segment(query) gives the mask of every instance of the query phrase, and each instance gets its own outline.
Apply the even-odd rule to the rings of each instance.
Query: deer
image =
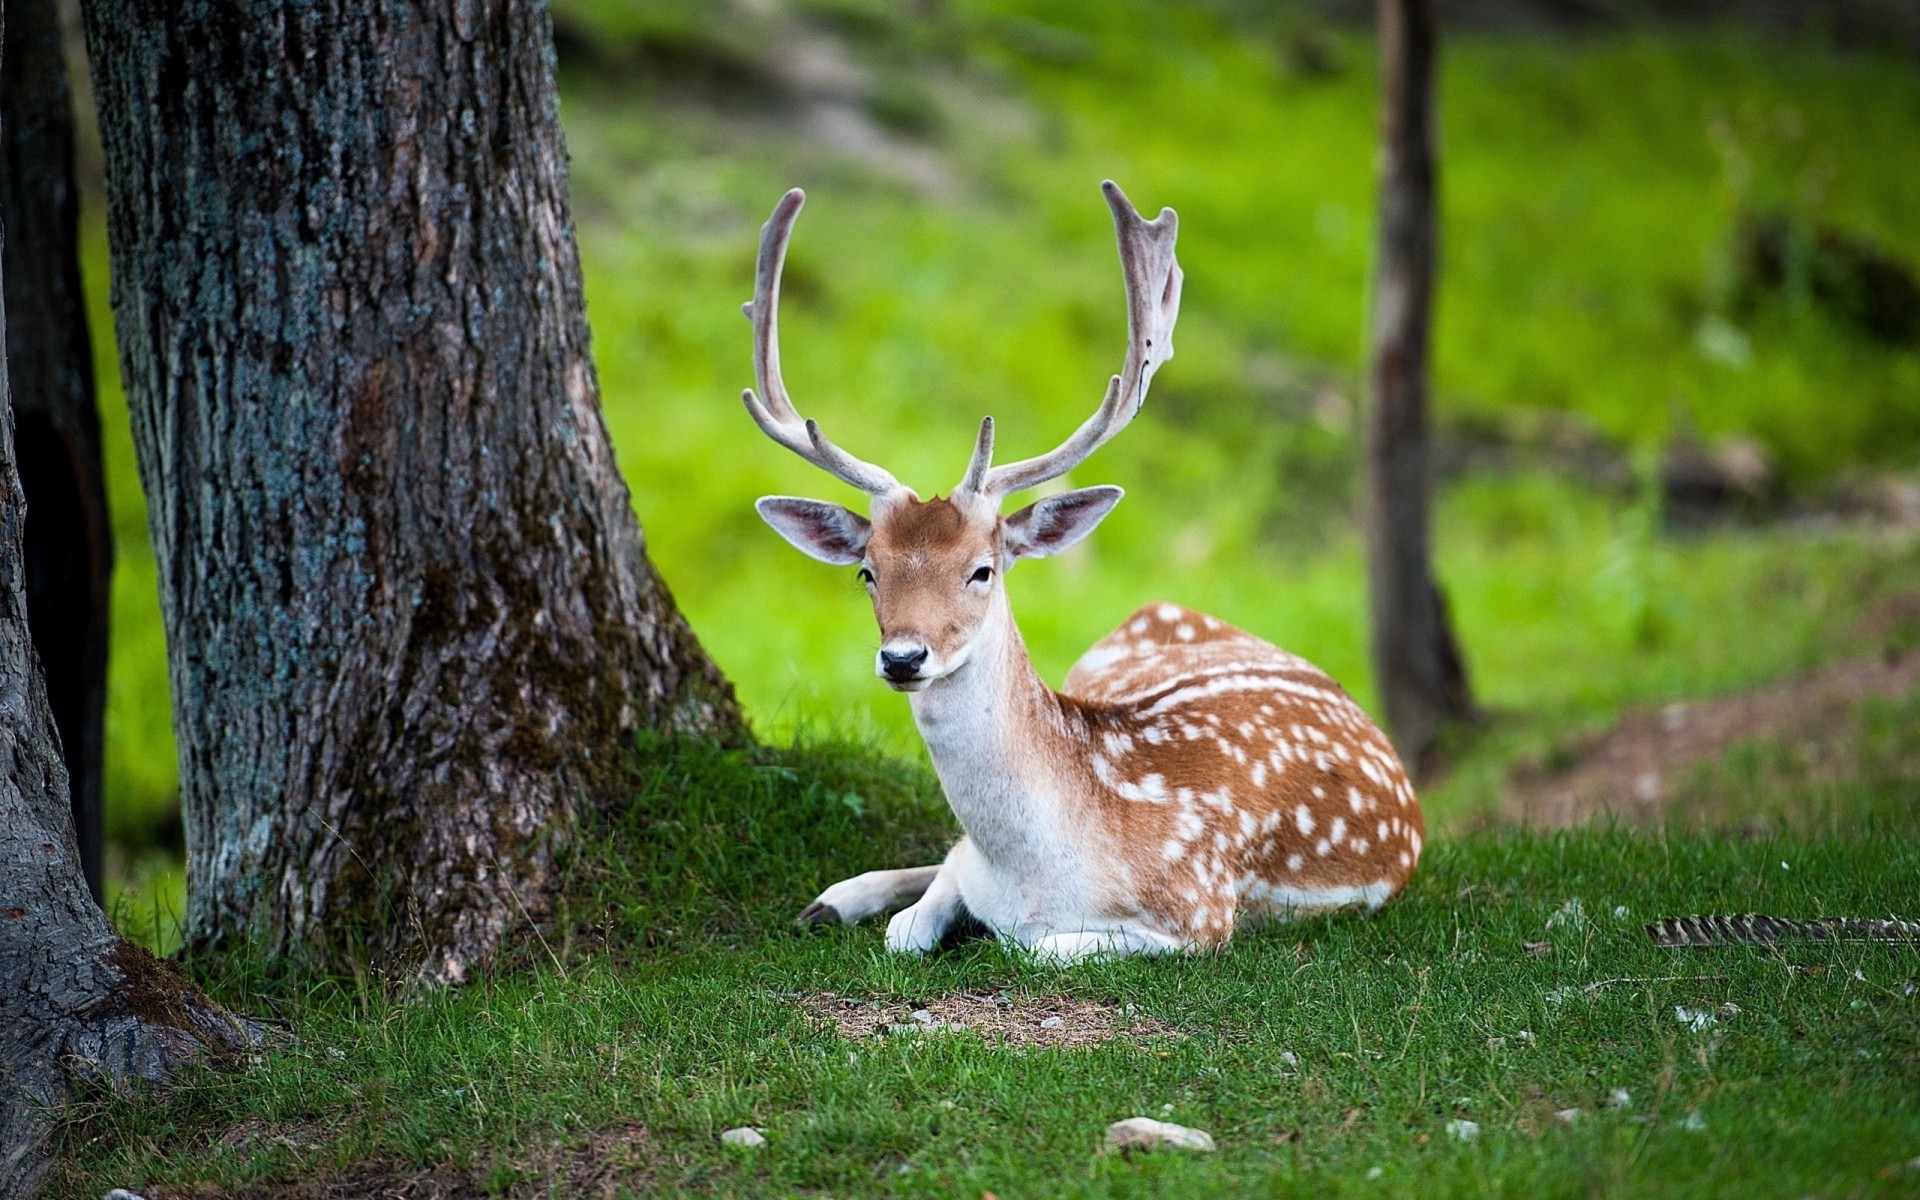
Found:
[[[1056,492],[1003,516],[1005,498],[1067,475],[1127,426],[1141,409],[1153,374],[1171,358],[1183,276],[1174,254],[1178,215],[1169,207],[1149,221],[1107,180],[1126,293],[1128,339],[1123,361],[1095,412],[1052,452],[994,466],[994,418],[983,418],[967,470],[950,496],[922,500],[881,466],[850,456],[795,410],[781,375],[777,321],[781,273],[804,191],[786,192],[762,229],[751,302],[755,384],[742,395],[750,417],[770,439],[871,498],[867,517],[837,503],[783,495],[758,499],[757,513],[800,552],[832,566],[856,566],[880,627],[875,674],[907,701],[962,836],[940,864],[872,871],[832,884],[798,915],[800,925],[853,924],[889,911],[884,945],[895,953],[928,953],[973,924],[1047,962],[1222,950],[1240,923],[1383,905],[1406,886],[1420,856],[1425,824],[1409,778],[1386,735],[1333,679],[1304,659],[1216,618],[1173,603],[1148,603],[1084,653],[1055,692],[1036,673],[1015,622],[1003,580],[1016,562],[1059,555],[1088,536],[1124,494],[1110,484]]]

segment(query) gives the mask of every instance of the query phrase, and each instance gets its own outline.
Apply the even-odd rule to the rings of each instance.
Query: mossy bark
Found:
[[[15,0],[9,7],[0,74],[0,220],[5,224],[5,352],[9,360],[21,481],[29,504],[24,535],[28,611],[68,775],[81,860],[93,897],[101,900],[104,724],[112,551],[89,337],[77,253],[72,114],[57,0]]]
[[[247,938],[271,952],[364,953],[384,968],[455,981],[494,954],[510,927],[537,917],[580,801],[619,784],[623,742],[639,726],[735,740],[745,733],[734,699],[649,563],[599,408],[568,200],[547,7],[517,0],[293,4],[272,0],[86,0],[85,15],[106,158],[116,323],[160,574],[174,693],[189,871],[188,948]]]
[[[228,1016],[172,968],[119,937],[88,891],[74,829],[67,779],[29,629],[23,546],[26,505],[19,479],[5,357],[0,355],[0,1197],[27,1196],[44,1170],[51,1108],[62,1100],[76,1077],[118,1084],[135,1079],[165,1081],[181,1063],[239,1051],[256,1035],[251,1027]]]

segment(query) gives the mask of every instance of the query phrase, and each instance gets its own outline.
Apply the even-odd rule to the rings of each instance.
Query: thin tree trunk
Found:
[[[1465,667],[1431,563],[1427,404],[1429,340],[1436,253],[1435,191],[1437,177],[1434,82],[1437,32],[1432,0],[1378,0],[1383,101],[1379,242],[1373,296],[1365,517],[1371,590],[1371,628],[1374,663],[1388,727],[1403,757],[1419,771],[1430,766],[1436,740],[1446,722],[1470,718],[1473,708]]]
[[[175,703],[190,884],[186,936],[192,950],[237,940],[336,959],[357,945],[383,966],[452,981],[492,956],[509,927],[537,916],[581,801],[622,786],[622,748],[638,726],[735,740],[745,732],[729,686],[699,646],[649,562],[600,414],[569,207],[547,7],[513,0],[176,3],[171,0],[86,0],[87,29],[106,155],[117,330],[160,573]]]
[[[171,967],[118,936],[87,890],[75,834],[67,781],[28,624],[23,547],[26,505],[17,468],[6,359],[0,355],[0,1197],[26,1196],[45,1170],[49,1117],[76,1076],[116,1083],[132,1079],[163,1081],[183,1062],[237,1052],[256,1036],[251,1027],[228,1016]]]
[[[73,812],[85,877],[95,899],[101,901],[104,725],[112,552],[89,337],[78,263],[71,107],[57,0],[14,0],[5,34],[5,71],[0,73],[0,217],[9,233],[5,253],[5,352],[10,362],[20,475],[29,505],[24,537],[28,612],[70,781]]]

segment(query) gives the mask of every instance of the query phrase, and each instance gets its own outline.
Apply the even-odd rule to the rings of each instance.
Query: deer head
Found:
[[[1046,497],[1007,517],[1000,514],[1006,496],[1067,474],[1129,423],[1142,407],[1153,372],[1171,356],[1183,278],[1174,253],[1178,217],[1167,207],[1151,222],[1140,216],[1114,182],[1101,185],[1115,221],[1128,305],[1128,344],[1121,372],[1112,377],[1101,405],[1066,441],[1046,455],[994,467],[994,421],[984,418],[968,468],[951,496],[923,501],[884,469],[845,453],[794,408],[781,377],[777,328],[779,286],[786,249],[805,196],[798,188],[785,194],[762,230],[753,300],[742,308],[752,323],[756,385],[742,396],[749,414],[768,437],[872,498],[867,518],[832,502],[781,496],[763,497],[755,508],[772,527],[802,552],[831,565],[856,566],[872,600],[881,635],[876,673],[897,691],[917,691],[963,667],[994,614],[1006,612],[1002,576],[1017,560],[1059,554],[1087,536],[1124,495],[1118,486],[1089,487]]]

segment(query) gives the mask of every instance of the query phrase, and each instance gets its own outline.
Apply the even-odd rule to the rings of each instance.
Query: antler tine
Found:
[[[900,490],[900,485],[888,471],[847,454],[825,438],[814,421],[802,418],[794,407],[784,385],[780,369],[777,318],[781,274],[791,231],[806,197],[802,190],[794,187],[783,196],[762,228],[753,299],[741,307],[753,326],[753,353],[755,376],[760,395],[749,389],[742,394],[745,407],[761,430],[778,443],[846,483],[876,496]]]
[[[1177,214],[1166,207],[1151,221],[1141,216],[1116,184],[1109,180],[1101,185],[1113,213],[1128,302],[1128,345],[1121,372],[1112,378],[1100,407],[1060,446],[1047,454],[989,470],[980,491],[1002,497],[1067,473],[1128,425],[1142,407],[1154,371],[1174,354],[1172,335],[1178,314],[1183,276],[1175,257]]]
[[[978,435],[975,448],[966,472],[956,491],[980,495],[986,494],[986,481],[991,465],[995,435],[994,419],[990,416],[983,418]]]

